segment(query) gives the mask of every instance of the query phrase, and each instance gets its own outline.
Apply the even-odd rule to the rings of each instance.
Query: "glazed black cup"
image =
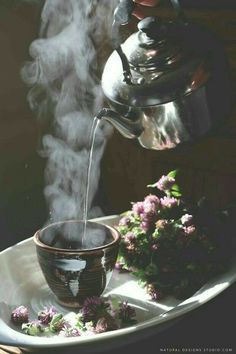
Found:
[[[96,296],[100,296],[107,286],[112,274],[118,254],[120,239],[120,235],[117,230],[109,226],[95,222],[89,221],[86,224],[86,234],[84,221],[78,221],[74,220],[54,223],[36,232],[34,237],[39,265],[50,288],[55,295],[59,303],[67,307],[81,307],[86,297]]]

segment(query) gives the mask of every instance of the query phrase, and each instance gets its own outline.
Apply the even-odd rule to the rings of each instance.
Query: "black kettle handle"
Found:
[[[171,4],[173,7],[176,13],[178,21],[182,23],[187,24],[187,22],[188,22],[185,14],[181,6],[180,7],[180,3],[179,0],[170,0]]]
[[[135,3],[131,0],[120,0],[119,4],[117,6],[114,11],[113,17],[112,30],[111,36],[112,42],[114,48],[118,54],[121,60],[123,69],[123,81],[130,85],[132,84],[132,77],[130,68],[128,60],[122,49],[121,45],[120,28],[121,26],[126,24],[130,21],[132,13],[134,9]]]
[[[123,81],[127,83],[128,85],[132,85],[132,76],[130,68],[129,63],[121,47],[120,30],[120,26],[127,24],[130,20],[135,4],[133,0],[120,0],[120,1],[114,12],[113,18],[112,31],[112,40],[113,46],[120,58],[122,63],[123,71]],[[176,12],[178,21],[184,24],[188,24],[187,23],[186,17],[180,5],[179,0],[170,0],[173,7]]]

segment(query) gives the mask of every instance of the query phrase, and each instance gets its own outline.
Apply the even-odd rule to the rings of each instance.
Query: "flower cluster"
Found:
[[[133,272],[143,283],[148,293],[156,301],[166,295],[173,295],[179,298],[184,298],[191,295],[213,276],[224,269],[224,263],[221,248],[222,242],[211,231],[208,224],[200,221],[201,208],[196,205],[187,205],[183,199],[176,181],[176,171],[172,171],[167,176],[162,176],[158,182],[147,187],[155,188],[156,192],[145,197],[143,201],[132,203],[132,209],[125,213],[121,219],[118,228],[122,237],[120,252],[116,268],[120,270],[127,270]]]
[[[11,319],[15,325],[20,325],[24,333],[33,336],[48,336],[57,335],[67,337],[76,337],[84,335],[92,335],[118,329],[134,323],[136,314],[134,309],[126,302],[118,302],[113,299],[104,299],[95,296],[86,299],[82,307],[78,313],[72,313],[68,316],[64,316],[53,306],[46,308],[39,312],[36,320],[29,321],[29,310],[24,306],[20,306],[12,310]]]
[[[19,306],[19,307],[12,311],[11,318],[13,322],[17,324],[21,324],[28,321],[29,316],[29,312],[27,307],[23,306]]]

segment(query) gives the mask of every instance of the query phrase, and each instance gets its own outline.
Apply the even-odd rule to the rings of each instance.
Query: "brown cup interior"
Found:
[[[89,221],[85,223],[84,221],[68,221],[66,222],[59,222],[48,226],[41,230],[38,234],[38,242],[45,246],[50,248],[54,248],[62,250],[90,250],[100,248],[104,248],[104,246],[108,245],[116,241],[116,234],[113,229],[107,226],[94,222]]]

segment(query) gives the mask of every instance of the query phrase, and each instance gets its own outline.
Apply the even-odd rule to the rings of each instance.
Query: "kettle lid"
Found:
[[[125,44],[125,52],[128,60],[131,66],[134,70],[149,71],[165,71],[170,69],[170,66],[179,61],[183,56],[183,51],[175,33],[178,29],[173,22],[167,23],[163,23],[158,18],[152,17],[148,17],[139,22],[138,27],[139,31],[128,39]]]
[[[129,84],[123,81],[123,71],[120,59],[116,52],[112,53],[105,66],[102,78],[102,85],[104,93],[109,99],[121,104],[132,106],[141,107],[163,104],[174,100],[181,96],[188,94],[204,84],[209,79],[206,56],[197,50],[191,42],[191,27],[188,23],[172,22],[163,22],[155,17],[148,17],[139,22],[138,27],[139,31],[131,35],[122,46],[123,51],[129,63],[132,75],[132,82]]]

